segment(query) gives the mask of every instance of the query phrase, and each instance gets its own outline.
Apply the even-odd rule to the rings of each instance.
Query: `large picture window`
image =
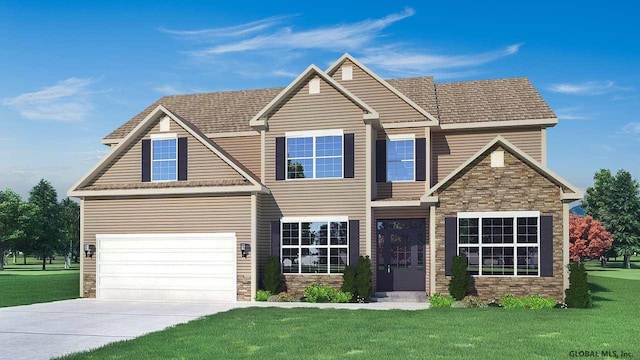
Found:
[[[286,147],[287,155],[287,179],[298,179],[305,178],[310,179],[333,178],[343,178],[343,135],[341,130],[335,131],[322,131],[291,134],[287,134],[287,143]]]
[[[386,177],[387,181],[415,181],[415,139],[411,138],[411,139],[399,137],[401,138],[390,138],[387,141],[387,155],[386,153],[387,165],[386,167],[387,171]]]
[[[348,221],[282,221],[281,226],[281,247],[282,251],[281,258],[283,273],[312,273],[341,274],[348,263]]]
[[[458,213],[458,254],[467,258],[469,274],[484,276],[496,275],[513,276],[539,276],[540,212],[524,211],[522,212],[494,212]]]
[[[177,181],[177,138],[172,138],[170,139],[152,139],[152,156],[151,177],[152,181]]]

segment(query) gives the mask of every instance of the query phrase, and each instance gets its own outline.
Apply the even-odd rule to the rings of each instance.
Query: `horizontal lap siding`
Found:
[[[150,139],[150,134],[173,133],[177,133],[178,137],[188,137],[188,180],[198,180],[202,181],[211,180],[242,180],[242,176],[183,128],[172,120],[169,132],[161,132],[158,120],[151,129],[141,134],[125,152],[120,156],[112,161],[111,165],[106,167],[98,176],[93,184],[122,183],[137,183],[141,182],[141,143],[143,139]]]
[[[262,196],[262,210],[259,231],[268,235],[270,221],[279,221],[282,216],[320,216],[345,215],[352,219],[360,219],[360,233],[364,234],[366,206],[365,173],[365,126],[363,120],[363,111],[351,101],[322,80],[320,94],[308,94],[308,83],[292,95],[269,119],[265,142],[265,182],[271,193]],[[355,149],[354,178],[346,179],[316,180],[275,180],[275,137],[284,137],[286,131],[319,130],[325,129],[343,129],[345,133],[355,133]],[[364,235],[360,242],[360,252],[365,252]]]
[[[462,164],[486,145],[497,136],[500,135],[517,147],[522,150],[537,161],[541,161],[542,153],[542,137],[540,127],[527,130],[508,130],[476,131],[467,130],[465,131],[445,131],[432,133],[432,160],[431,165],[432,183],[434,184],[441,180]]]
[[[414,181],[412,182],[397,182],[393,183],[389,182],[377,182],[377,199],[395,198],[402,197],[421,197],[425,192],[425,181]],[[388,135],[414,134],[416,138],[425,138],[425,127],[419,128],[386,129],[377,131],[377,140],[386,140]],[[428,140],[427,142],[427,146],[431,146]]]
[[[198,197],[111,199],[100,200],[92,199],[84,199],[84,244],[95,244],[95,234],[168,233],[206,233],[235,232],[238,244],[237,253],[238,275],[250,275],[250,257],[242,258],[238,247],[241,242],[250,243],[251,219],[251,202],[249,194],[239,196],[215,197]],[[83,274],[88,275],[95,275],[96,269],[95,258],[84,258]],[[85,288],[85,293],[91,290]]]
[[[351,92],[370,106],[380,114],[380,119],[381,123],[407,122],[416,121],[426,121],[427,119],[419,112],[383,85],[360,68],[348,60],[342,64],[352,65],[353,71],[353,80],[342,80],[342,71],[340,66],[332,77]]]
[[[258,134],[253,136],[230,137],[218,138],[214,138],[213,141],[223,148],[227,152],[257,176],[260,177],[261,167],[261,144],[260,135]]]

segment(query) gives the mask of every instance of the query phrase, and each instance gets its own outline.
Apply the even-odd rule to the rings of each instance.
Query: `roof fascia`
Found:
[[[471,129],[484,128],[512,127],[517,126],[533,126],[552,127],[558,124],[558,118],[544,118],[542,119],[511,120],[503,121],[492,121],[484,122],[466,123],[444,124],[440,124],[439,129],[444,130]]]
[[[254,192],[269,193],[269,191],[265,186],[247,185],[240,185],[236,186],[220,186],[173,188],[158,188],[136,189],[93,190],[74,190],[68,192],[68,196],[77,197],[97,197],[120,196],[142,196],[165,195],[179,195],[202,194],[248,193]]]

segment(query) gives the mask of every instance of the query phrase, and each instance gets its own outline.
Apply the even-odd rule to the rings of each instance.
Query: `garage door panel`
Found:
[[[235,295],[228,291],[203,290],[201,291],[167,290],[154,290],[132,289],[102,289],[102,294],[104,299],[125,299],[131,301],[145,301],[161,299],[163,301],[198,302],[218,301],[223,302],[235,301]]]
[[[212,251],[206,252],[162,252],[158,251],[148,252],[142,251],[131,252],[117,251],[106,252],[101,248],[100,261],[104,263],[114,262],[115,263],[155,263],[160,262],[175,263],[188,262],[205,263],[234,262],[236,257],[235,251],[222,251],[216,252]]]
[[[169,265],[165,264],[156,264],[156,266],[151,266],[151,264],[104,264],[99,265],[99,271],[101,274],[118,275],[135,274],[146,275],[153,274],[158,275],[170,273],[176,275],[209,275],[218,274],[221,272],[220,267],[214,267],[207,263],[199,264],[190,263],[186,264],[182,263],[173,263]],[[227,264],[229,268],[223,270],[226,272],[233,273],[235,265],[232,261]]]
[[[236,280],[228,276],[213,276],[209,277],[197,276],[182,277],[157,275],[159,276],[138,275],[136,276],[107,276],[101,278],[101,285],[102,289],[114,288],[125,289],[167,290],[172,289],[177,290],[181,289],[186,290],[208,290],[225,291],[234,290]]]
[[[118,249],[127,250],[133,250],[137,249],[142,250],[172,249],[179,250],[199,250],[214,249],[219,250],[223,249],[232,250],[235,248],[234,244],[228,241],[234,237],[219,237],[215,239],[207,238],[196,238],[180,236],[173,238],[158,237],[142,238],[128,237],[124,236],[119,238],[109,238],[102,246],[102,250],[114,250]],[[172,240],[170,241],[162,241],[164,240]]]

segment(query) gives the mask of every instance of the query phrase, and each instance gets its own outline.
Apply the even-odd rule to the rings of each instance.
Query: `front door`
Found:
[[[378,220],[377,225],[377,291],[426,291],[425,278],[425,250],[426,228],[424,219],[410,219],[406,220]]]

